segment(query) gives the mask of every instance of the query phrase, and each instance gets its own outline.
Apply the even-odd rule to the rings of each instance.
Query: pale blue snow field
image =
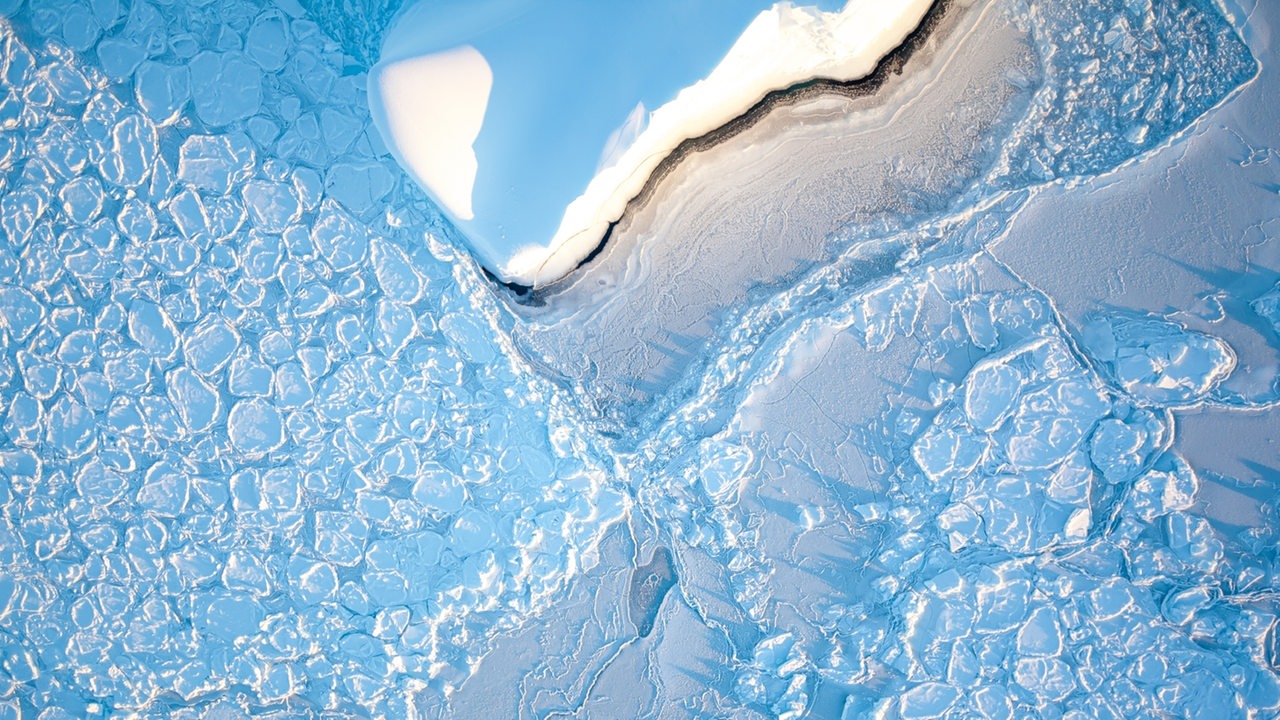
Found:
[[[0,718],[231,718],[1188,718],[1261,720],[1280,716],[1280,68],[1276,67],[1280,3],[1254,0],[940,0],[917,35],[869,82],[796,91],[684,153],[633,203],[601,252],[563,281],[522,295],[489,280],[446,220],[391,158],[370,121],[365,78],[400,4],[391,0],[0,0]]]

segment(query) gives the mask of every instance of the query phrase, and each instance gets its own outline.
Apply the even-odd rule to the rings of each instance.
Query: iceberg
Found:
[[[532,287],[545,286],[565,276],[593,253],[662,164],[687,141],[707,135],[749,111],[771,93],[816,79],[850,83],[866,76],[922,22],[933,1],[826,0],[808,5],[669,0],[636,5],[500,0],[467,3],[430,1],[408,7],[385,37],[381,59],[367,76],[371,116],[391,154],[462,232],[475,257],[502,282]]]

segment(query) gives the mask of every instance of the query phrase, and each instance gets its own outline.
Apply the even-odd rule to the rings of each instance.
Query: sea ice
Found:
[[[1274,5],[1197,0],[940,3],[917,38],[865,84],[819,84],[769,101],[735,130],[673,158],[622,218],[602,252],[565,282],[516,300],[452,245],[453,229],[388,156],[365,103],[366,70],[395,8],[379,2],[137,3],[0,0],[0,717],[211,717],[258,715],[428,717],[1177,717],[1270,718],[1280,707],[1275,558],[1276,271]],[[621,149],[644,126],[632,98],[609,117],[578,174],[589,178],[612,129]],[[742,29],[727,29],[708,69]],[[715,27],[657,21],[695,34]]]

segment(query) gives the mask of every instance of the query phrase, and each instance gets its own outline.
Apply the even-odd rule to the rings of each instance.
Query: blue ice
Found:
[[[488,2],[430,2],[415,6],[387,40],[382,61],[469,45],[480,51],[492,69],[494,86],[475,148],[479,165],[473,200],[476,217],[459,222],[485,259],[504,257],[506,248],[549,239],[557,230],[566,205],[581,192],[602,161],[611,135],[622,128],[637,105],[654,109],[708,74],[759,11],[769,7],[769,2],[665,2],[645,5],[497,0]]]
[[[610,244],[562,287],[520,299],[488,280],[447,219],[390,157],[370,121],[365,75],[396,10],[380,3],[119,3],[108,0],[0,0],[0,717],[558,717],[939,718],[1274,717],[1280,710],[1275,414],[1280,398],[1280,261],[1273,5],[1200,1],[943,3],[924,42],[865,96],[845,89],[795,96],[741,132],[680,162],[618,226]]]

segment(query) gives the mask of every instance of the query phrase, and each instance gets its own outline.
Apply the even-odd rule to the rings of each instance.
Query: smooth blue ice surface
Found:
[[[473,195],[475,218],[459,225],[484,258],[505,258],[522,245],[547,243],[557,232],[566,206],[582,193],[602,162],[611,135],[622,129],[638,104],[652,111],[673,98],[679,91],[708,75],[753,18],[772,3],[666,0],[658,3],[527,2],[466,3],[468,13],[484,14],[462,31],[449,22],[458,9],[452,4],[429,3],[431,14],[421,14],[421,32],[412,32],[416,51],[441,50],[464,44],[477,48],[492,67],[494,81],[482,131],[474,144],[479,167]]]
[[[807,94],[678,165],[618,227],[614,241],[567,286],[516,301],[453,244],[454,230],[380,147],[364,102],[365,28],[384,5],[0,1],[0,718],[177,717],[1271,718],[1280,713],[1280,453],[1275,445],[1280,388],[1280,172],[1274,3],[996,0],[946,5],[922,44],[870,94]]]

